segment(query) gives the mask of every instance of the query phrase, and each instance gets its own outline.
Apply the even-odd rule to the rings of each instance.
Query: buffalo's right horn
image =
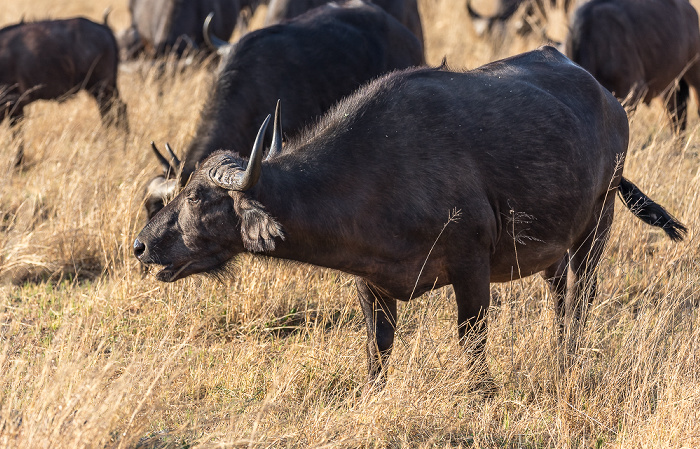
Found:
[[[260,177],[263,152],[263,143],[267,127],[272,115],[268,115],[261,127],[257,135],[246,170],[242,172],[235,164],[230,161],[225,161],[219,166],[212,169],[209,174],[211,180],[219,186],[229,190],[240,191],[244,191],[249,189],[255,185]]]
[[[203,25],[203,35],[205,42],[209,48],[220,53],[222,49],[229,45],[229,43],[220,39],[212,34],[211,35],[210,28],[211,22],[214,16],[214,12],[210,12],[206,18]]]
[[[270,149],[266,160],[270,159],[280,154],[282,150],[282,141],[281,118],[281,100],[278,99],[277,106],[276,106],[274,122],[273,133],[273,137]]]

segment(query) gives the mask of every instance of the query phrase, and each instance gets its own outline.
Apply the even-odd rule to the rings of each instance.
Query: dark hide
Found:
[[[612,222],[615,194],[622,177],[622,166],[628,143],[628,121],[622,106],[595,79],[552,47],[546,47],[460,74],[441,69],[410,69],[381,77],[338,104],[312,129],[290,142],[282,153],[261,163],[256,151],[250,161],[251,173],[262,167],[258,182],[244,191],[226,187],[250,163],[232,152],[218,152],[209,157],[193,175],[189,184],[145,226],[134,243],[135,254],[143,263],[166,265],[156,278],[170,282],[196,273],[214,271],[243,251],[333,268],[357,276],[358,293],[367,324],[370,381],[381,380],[394,336],[396,300],[408,300],[432,289],[453,284],[457,305],[459,338],[469,330],[483,331],[483,318],[490,301],[489,283],[509,281],[543,271],[557,294],[557,308],[568,317],[579,317],[594,296],[596,268]],[[670,226],[681,234],[684,228],[669,217]],[[485,332],[482,337],[475,354],[482,357]],[[459,217],[444,225],[455,210]]]
[[[123,35],[121,50],[125,57],[133,57],[143,52],[150,56],[155,57],[171,52],[181,55],[187,48],[207,52],[211,51],[204,43],[202,27],[207,15],[213,11],[214,16],[211,26],[212,33],[220,39],[227,41],[231,36],[235,27],[241,7],[238,0],[130,0],[129,7],[132,18],[132,25]]]
[[[423,43],[423,34],[421,20],[417,4],[417,0],[375,0],[372,2],[381,7],[405,26]],[[329,0],[272,0],[270,1],[265,21],[265,26],[273,25],[298,16],[312,9],[329,3]],[[342,0],[340,0],[335,3],[342,3]]]
[[[627,99],[626,104],[633,110],[641,100],[648,104],[654,97],[660,96],[667,106],[676,130],[683,131],[686,125],[686,109],[690,86],[696,89],[700,88],[700,32],[698,26],[698,16],[692,5],[686,0],[592,0],[578,8],[566,44],[566,53],[574,61],[590,72],[599,82],[621,100]]]
[[[117,87],[118,47],[114,36],[108,26],[96,23],[84,18],[74,18],[65,20],[56,20],[20,23],[0,29],[0,120],[7,117],[14,126],[23,117],[25,105],[37,100],[62,100],[84,88],[96,99],[104,123],[113,123],[128,131],[126,105],[121,101]]]
[[[199,162],[217,149],[230,149],[248,157],[254,140],[256,128],[281,98],[285,114],[285,135],[292,136],[319,117],[338,101],[368,81],[390,71],[425,63],[421,44],[409,31],[379,7],[355,0],[342,7],[324,6],[285,23],[261,29],[248,34],[233,46],[225,47],[216,82],[199,120],[195,136],[185,152],[181,169],[181,185],[185,184]]]

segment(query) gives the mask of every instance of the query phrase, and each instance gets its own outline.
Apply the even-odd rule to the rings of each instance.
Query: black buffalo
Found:
[[[118,47],[111,29],[106,24],[99,24],[84,18],[63,19],[21,23],[9,26],[0,30],[0,119],[9,118],[11,126],[17,125],[24,114],[24,107],[33,101],[52,99],[62,100],[82,89],[90,93],[96,100],[104,122],[113,123],[127,130],[126,106],[120,98],[117,85]],[[21,162],[22,154],[21,149],[16,161]],[[14,133],[19,131],[15,126]]]
[[[487,0],[481,3],[488,12],[479,13],[473,4],[473,0],[467,0],[466,6],[476,32],[480,35],[491,32],[497,27],[501,27],[509,20],[516,18],[516,12],[521,11],[523,16],[518,15],[515,28],[519,33],[524,34],[532,31],[532,24],[536,23],[539,28],[546,29],[546,24],[541,23],[541,19],[547,19],[547,11],[552,8],[561,7],[567,12],[572,4],[572,0]],[[544,38],[549,38],[544,32]]]
[[[687,101],[689,97],[689,85],[697,91],[700,86],[700,35],[697,12],[687,0],[593,0],[584,4],[576,11],[566,45],[566,53],[574,61],[590,72],[598,81],[620,99],[626,99],[632,110],[641,100],[648,104],[654,97],[662,96],[673,121],[674,128],[679,131],[685,129]]]
[[[195,136],[185,151],[182,164],[171,164],[159,156],[168,175],[151,180],[147,189],[146,200],[149,218],[163,205],[164,193],[172,191],[177,185],[167,180],[181,172],[181,185],[185,184],[198,163],[215,150],[227,148],[248,156],[255,137],[255,128],[275,106],[278,98],[284,103],[286,118],[285,130],[290,137],[321,115],[340,99],[350,94],[364,83],[389,71],[422,64],[424,60],[421,43],[407,29],[377,6],[357,0],[338,7],[327,5],[287,22],[255,31],[244,36],[237,44],[220,48],[224,54],[214,87],[199,120]]]
[[[382,8],[405,26],[416,35],[423,44],[423,31],[418,7],[417,0],[374,0],[373,2]],[[270,0],[265,22],[266,26],[272,25],[299,16],[307,11],[322,5],[329,3],[329,0]],[[342,4],[342,0],[337,1]]]
[[[622,106],[593,77],[550,46],[538,50],[496,62],[463,74],[440,69],[409,69],[381,77],[338,104],[311,130],[280,148],[278,133],[267,158],[262,160],[262,141],[267,120],[261,129],[249,161],[230,151],[217,152],[204,161],[185,188],[143,228],[134,243],[135,256],[144,263],[165,266],[155,277],[168,283],[195,273],[217,272],[242,251],[332,268],[355,275],[360,301],[367,323],[370,382],[381,380],[394,337],[397,300],[408,300],[432,289],[450,284],[455,288],[459,339],[469,330],[480,330],[490,300],[489,283],[508,281],[541,272],[556,293],[558,310],[571,318],[581,317],[580,298],[591,302],[595,293],[595,271],[612,223],[616,191],[639,218],[663,229],[674,241],[681,238],[686,229],[621,175],[628,142],[628,121]],[[482,353],[485,334],[481,340],[477,354]]]
[[[231,37],[237,22],[242,3],[238,0],[130,0],[129,5],[132,21],[131,26],[122,33],[120,40],[122,51],[127,59],[132,58],[141,53],[156,57],[172,52],[180,55],[187,49],[200,50],[206,52],[211,51],[205,44],[202,28],[205,18],[211,13],[215,13],[210,31],[223,40],[227,40]],[[252,0],[243,0],[246,6],[253,6]]]

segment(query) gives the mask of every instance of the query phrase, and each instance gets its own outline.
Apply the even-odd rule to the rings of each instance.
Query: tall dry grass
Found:
[[[131,64],[120,71],[120,88],[128,105],[132,133],[127,137],[101,126],[95,104],[82,94],[61,104],[44,102],[30,106],[23,132],[28,164],[19,174],[10,165],[17,148],[5,123],[0,126],[0,430],[1,448],[318,447],[696,447],[700,445],[700,345],[698,219],[700,120],[692,113],[686,138],[673,138],[660,104],[640,108],[631,121],[632,139],[624,174],[680,218],[692,230],[684,243],[672,244],[661,232],[644,225],[621,206],[598,274],[600,290],[571,366],[562,370],[550,295],[539,277],[494,286],[487,354],[497,391],[487,399],[478,388],[480,377],[457,343],[453,291],[446,287],[402,305],[387,389],[371,397],[359,395],[365,378],[364,329],[351,280],[347,275],[307,266],[243,256],[236,275],[223,284],[199,276],[166,286],[142,275],[131,254],[131,242],[145,220],[140,202],[144,183],[158,170],[147,144],[152,139],[182,149],[191,137],[206,94],[211,69],[196,67],[170,71],[160,80],[150,68]],[[450,0],[423,0],[420,4],[425,23],[428,61],[437,65],[445,54],[452,68],[475,67],[492,59],[538,46],[537,38],[508,35],[496,44],[475,38],[465,11]],[[2,25],[27,17],[86,15],[98,20],[108,1],[6,1],[0,13]],[[112,6],[115,27],[126,25],[126,0]]]

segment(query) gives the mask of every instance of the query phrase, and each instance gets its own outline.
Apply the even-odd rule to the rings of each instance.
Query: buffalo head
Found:
[[[248,192],[256,185],[261,173],[264,135],[270,118],[269,115],[258,132],[249,161],[223,151],[215,152],[195,171],[186,187],[169,203],[149,221],[134,242],[134,255],[145,264],[155,264],[165,266],[155,277],[168,283],[196,273],[220,271],[235,254],[245,251],[266,252],[275,250],[275,237],[284,238],[282,228]],[[275,137],[269,154],[276,154],[281,146],[281,134],[278,115],[275,120]]]

